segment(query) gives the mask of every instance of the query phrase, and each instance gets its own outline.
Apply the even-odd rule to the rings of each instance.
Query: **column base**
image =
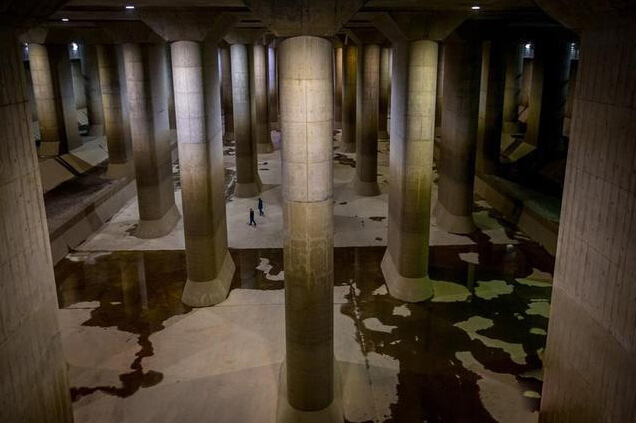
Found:
[[[443,205],[438,201],[435,206],[433,214],[435,218],[437,226],[441,229],[447,232],[457,234],[469,234],[473,232],[477,229],[472,216],[472,212],[469,216],[456,216],[447,211]]]
[[[340,381],[340,374],[338,370],[338,363],[334,360],[334,398],[331,404],[327,407],[321,410],[313,411],[307,411],[299,410],[290,405],[287,399],[287,379],[286,362],[283,362],[279,377],[279,384],[277,410],[276,423],[344,423],[344,411],[342,405],[342,391]]]
[[[185,304],[192,307],[203,307],[215,305],[223,301],[227,298],[235,269],[235,265],[228,250],[226,254],[221,268],[216,278],[212,280],[200,282],[187,280],[184,289],[181,300]]]
[[[104,126],[103,124],[101,125],[91,125],[89,126],[88,135],[91,136],[103,136],[104,134]]]
[[[272,143],[270,142],[268,143],[261,143],[257,144],[257,152],[258,154],[269,153],[273,152],[275,149]]]
[[[176,225],[181,216],[175,204],[159,219],[153,220],[140,220],[136,231],[135,236],[142,239],[149,239],[162,237],[170,233]]]
[[[131,177],[134,175],[134,161],[130,160],[125,163],[117,164],[109,163],[107,171],[104,177],[108,179],[117,179]]]
[[[390,137],[389,132],[385,130],[383,130],[378,132],[378,139],[384,140],[388,140]]]
[[[420,278],[410,278],[402,276],[397,269],[388,249],[388,247],[381,263],[382,272],[390,295],[395,298],[407,302],[420,302],[432,298],[434,294],[432,282],[428,275]]]
[[[354,181],[355,194],[362,196],[375,196],[380,195],[381,192],[378,185],[377,181],[373,182],[364,182],[356,178]]]
[[[255,197],[259,195],[261,191],[261,185],[255,182],[251,183],[241,183],[237,182],[235,186],[234,196],[238,198],[248,198]]]
[[[354,143],[343,143],[342,145],[341,143],[339,150],[344,153],[355,153],[356,151],[356,144]]]
[[[225,132],[223,135],[223,141],[232,141],[236,138],[234,138],[234,133],[232,132]]]
[[[60,149],[60,142],[56,141],[41,141],[39,147],[37,148],[37,152],[38,156],[43,156],[50,157],[59,155]]]

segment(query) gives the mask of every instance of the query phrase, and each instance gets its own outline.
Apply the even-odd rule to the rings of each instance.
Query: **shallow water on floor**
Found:
[[[470,237],[477,245],[431,247],[429,272],[435,286],[435,296],[432,301],[410,304],[393,299],[386,290],[380,266],[385,247],[334,248],[334,284],[347,292],[344,303],[334,305],[335,309],[352,320],[355,325],[355,341],[365,357],[377,354],[398,362],[396,394],[390,401],[390,410],[381,422],[479,422],[506,421],[505,417],[522,411],[527,414],[538,410],[541,390],[541,352],[544,347],[553,260],[544,250],[511,228],[509,234],[517,244],[494,245],[480,231]],[[60,309],[90,306],[90,318],[80,325],[116,329],[136,335],[139,349],[128,371],[119,375],[120,386],[72,386],[73,401],[98,392],[125,398],[133,395],[140,389],[161,384],[163,373],[143,367],[143,360],[155,354],[150,336],[163,330],[165,321],[172,317],[189,313],[191,309],[181,303],[180,298],[186,276],[184,251],[107,252],[73,253],[55,267]],[[284,288],[283,249],[231,250],[236,267],[231,289],[256,290],[280,290]],[[498,392],[499,385],[513,386],[516,395],[508,402],[509,392]]]

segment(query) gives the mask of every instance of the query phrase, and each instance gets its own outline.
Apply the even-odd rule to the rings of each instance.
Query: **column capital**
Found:
[[[200,42],[205,39],[217,41],[223,38],[227,32],[231,30],[239,20],[239,16],[235,13],[221,12],[211,9],[161,10],[142,10],[140,13],[141,20],[163,39],[170,42],[175,41],[195,41]]]
[[[359,45],[375,44],[384,46],[389,44],[389,40],[384,34],[373,27],[348,27],[343,29],[344,33],[352,40]]]
[[[262,41],[263,44],[266,44],[266,40],[263,39],[267,31],[267,28],[237,28],[226,34],[222,39],[231,45],[234,44],[245,44],[245,45],[258,43]]]
[[[361,13],[355,16],[369,21],[392,42],[411,41],[423,39],[427,39],[435,41],[441,41],[464,21],[471,14],[468,12],[424,12],[420,13],[400,12],[369,12]]]

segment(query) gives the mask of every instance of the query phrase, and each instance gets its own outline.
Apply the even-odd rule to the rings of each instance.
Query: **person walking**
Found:
[[[256,226],[256,223],[254,217],[255,216],[254,211],[251,207],[250,209],[250,213],[249,211],[250,219],[249,225],[252,226]]]
[[[258,204],[259,214],[260,216],[264,216],[264,204],[261,198],[259,196],[258,200]]]

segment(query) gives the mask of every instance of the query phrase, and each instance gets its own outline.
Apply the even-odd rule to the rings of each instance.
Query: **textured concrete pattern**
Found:
[[[101,90],[99,75],[99,69],[97,53],[97,48],[95,45],[87,44],[84,47],[84,60],[86,84],[87,86],[85,90],[87,98],[87,104],[88,120],[90,124],[89,133],[90,136],[99,136],[104,135],[104,115]]]
[[[3,152],[0,157],[0,270],[0,396],[3,400],[0,409],[0,422],[72,422],[72,414],[67,376],[67,367],[64,359],[58,322],[55,283],[35,145],[31,139],[29,125],[31,115],[19,43],[12,29],[0,27],[0,136]]]
[[[274,150],[270,135],[270,119],[268,107],[268,89],[267,46],[259,44],[255,44],[250,47],[251,56],[250,65],[250,99],[252,127],[258,153],[268,153]]]

